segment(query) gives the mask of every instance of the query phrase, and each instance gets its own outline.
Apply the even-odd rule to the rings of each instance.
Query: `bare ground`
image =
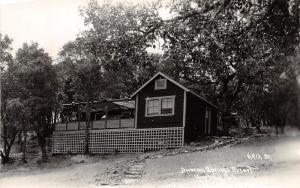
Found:
[[[21,165],[17,162],[8,166],[0,167],[0,187],[46,187],[109,187],[119,185],[116,187],[217,187],[239,187],[243,188],[248,187],[277,187],[282,186],[299,188],[300,182],[300,138],[298,133],[293,132],[289,135],[257,137],[248,139],[244,139],[241,144],[240,139],[227,144],[219,144],[231,140],[227,138],[217,142],[212,140],[207,142],[195,143],[191,146],[187,146],[181,149],[173,150],[168,150],[139,154],[96,155],[94,156],[72,155],[50,157],[49,162],[45,163],[40,163],[33,161],[28,164]],[[202,169],[221,169],[224,168],[235,168],[240,170],[227,173],[211,173]],[[261,154],[263,159],[249,159],[249,154]],[[140,178],[131,178],[140,167]],[[240,173],[241,169],[247,169],[247,167],[254,167],[252,172],[247,171]],[[188,169],[201,169],[201,172],[189,172]],[[272,159],[264,159],[263,154],[269,155]]]

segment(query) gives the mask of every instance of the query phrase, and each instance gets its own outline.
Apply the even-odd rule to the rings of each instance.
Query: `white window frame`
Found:
[[[156,79],[155,82],[155,90],[160,90],[168,88],[167,87],[167,79],[163,78],[159,78],[161,79]],[[165,82],[164,87],[158,87],[157,82],[158,81],[164,81]]]
[[[146,98],[145,101],[146,105],[145,103],[145,117],[149,117],[162,116],[173,116],[175,111],[175,95],[171,96],[167,96],[155,97]],[[162,99],[166,99],[168,98],[172,98],[173,102],[172,111],[172,113],[164,114],[161,113],[162,105]],[[159,100],[160,108],[159,113],[157,114],[149,114],[147,113],[148,109],[148,101],[151,100],[157,100],[157,99]]]

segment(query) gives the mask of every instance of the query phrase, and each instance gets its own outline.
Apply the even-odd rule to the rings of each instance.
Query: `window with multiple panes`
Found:
[[[147,98],[146,101],[146,114],[145,112],[146,117],[149,116],[163,116],[174,115],[175,97],[176,96],[166,96],[164,97]]]
[[[167,85],[166,87],[167,83],[167,80],[165,79],[158,79],[156,80],[155,81],[155,90],[166,89]]]
[[[151,99],[147,101],[147,114],[150,115],[156,115],[160,113],[160,100],[158,99]]]
[[[174,99],[172,98],[162,98],[161,101],[161,114],[172,114],[174,105]]]

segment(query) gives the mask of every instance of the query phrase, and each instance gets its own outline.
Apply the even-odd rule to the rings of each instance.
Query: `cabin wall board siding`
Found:
[[[217,113],[218,115],[218,110],[216,109],[212,109],[211,119],[212,117],[211,121],[211,125],[212,133],[210,134],[215,135],[216,135],[217,131],[218,118]]]
[[[183,90],[168,80],[167,81],[167,89],[155,90],[155,80],[161,78],[159,77],[158,77],[152,81],[146,86],[138,93],[138,102],[137,123],[137,127],[138,129],[147,128],[152,128],[175,127],[182,127],[183,121],[183,112],[184,94],[184,90]],[[172,96],[174,95],[175,97],[175,108],[174,115],[168,116],[163,116],[145,117],[146,103],[146,98],[157,97],[168,96]]]
[[[187,93],[187,98],[186,117],[186,121],[185,136],[185,140],[188,142],[194,139],[199,136],[203,136],[205,132],[205,126],[204,128],[205,122],[205,109],[207,105],[204,101],[200,99],[196,96],[190,93]]]
[[[187,105],[186,120],[185,137],[188,138],[184,140],[189,141],[190,141],[200,136],[205,136],[205,117],[206,109],[207,107],[211,109],[211,134],[207,136],[214,135],[215,135],[217,131],[217,123],[218,121],[217,114],[219,110],[212,106],[207,103],[196,96],[188,92],[187,97]]]

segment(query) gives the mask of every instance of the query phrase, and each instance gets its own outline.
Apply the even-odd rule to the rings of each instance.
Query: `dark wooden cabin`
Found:
[[[135,128],[139,129],[152,128],[180,127],[184,127],[184,141],[189,142],[199,137],[215,135],[217,131],[219,115],[220,111],[217,106],[207,100],[161,72],[157,72],[154,76],[135,92],[131,96],[135,101]]]
[[[117,151],[123,153],[142,152],[163,149],[183,147],[184,142],[189,142],[195,140],[200,137],[216,135],[218,127],[218,118],[220,111],[217,106],[213,104],[201,96],[164,74],[159,72],[155,75],[134,93],[132,95],[132,101],[124,99],[120,100],[110,100],[95,102],[91,104],[92,109],[91,116],[91,123],[89,127],[90,131],[88,135],[89,149],[91,153],[109,153]],[[52,153],[56,154],[63,153],[83,153],[85,150],[85,130],[86,126],[85,117],[85,103],[64,104],[63,113],[57,118],[63,122],[58,122],[55,127],[52,138]]]

